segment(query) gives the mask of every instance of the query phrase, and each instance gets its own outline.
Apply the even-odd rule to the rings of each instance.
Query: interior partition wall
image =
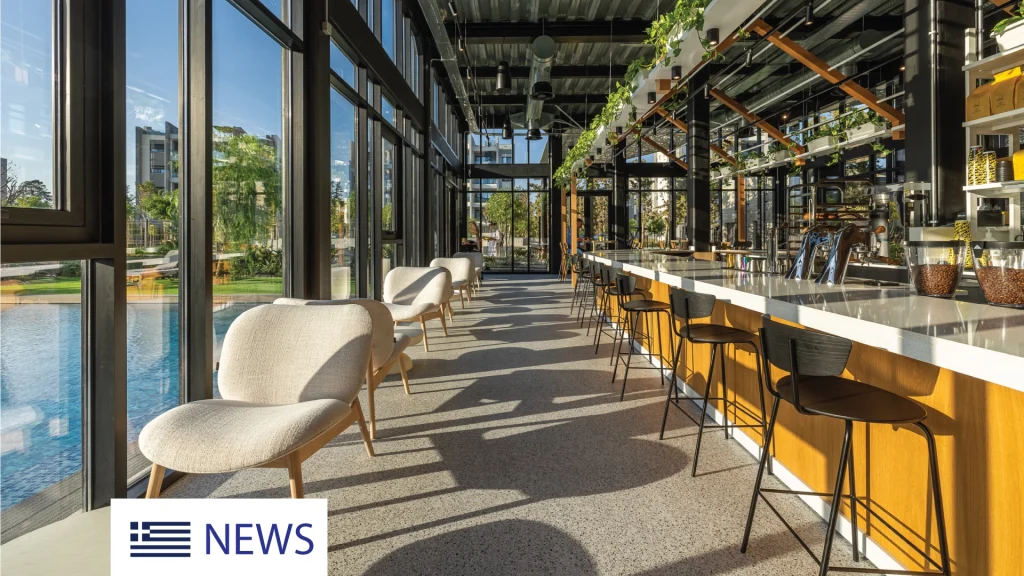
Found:
[[[417,2],[346,2],[227,0],[82,0],[78,2],[10,0],[2,12],[4,63],[0,85],[4,118],[0,125],[0,155],[3,172],[0,314],[0,405],[3,423],[2,542],[81,510],[91,510],[143,491],[150,467],[136,445],[140,430],[153,418],[181,403],[217,397],[216,362],[225,333],[241,312],[279,297],[342,298],[378,295],[385,269],[441,255],[445,218],[431,239],[430,223],[462,163],[449,142],[461,128],[454,106],[446,110],[445,156],[436,151],[434,122],[425,114],[432,102],[426,59],[435,52],[426,40]],[[170,470],[165,483],[181,476]]]

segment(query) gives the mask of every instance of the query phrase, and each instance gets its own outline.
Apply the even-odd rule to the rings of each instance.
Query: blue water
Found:
[[[82,470],[82,450],[81,306],[76,304],[22,304],[0,312],[0,426],[3,430],[2,453],[0,457],[0,509],[7,509],[47,487]],[[176,304],[132,304],[127,310],[128,418],[127,438],[130,451],[146,423],[179,403],[178,313]],[[256,304],[236,303],[214,314],[214,329],[218,350],[227,329],[237,316]]]

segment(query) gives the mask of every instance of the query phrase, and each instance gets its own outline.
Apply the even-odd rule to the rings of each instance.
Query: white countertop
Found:
[[[732,304],[846,338],[850,340],[1018,390],[1024,391],[1024,311],[1000,307],[916,295],[912,287],[883,288],[848,282],[843,285],[819,285],[810,280],[788,280],[783,277],[725,269],[717,262],[691,261],[675,256],[626,250],[588,252],[589,258],[668,285],[711,294]]]

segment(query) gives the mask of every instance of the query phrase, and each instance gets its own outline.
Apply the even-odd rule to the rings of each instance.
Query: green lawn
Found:
[[[35,278],[21,282],[11,282],[0,287],[0,292],[6,295],[28,296],[66,294],[77,294],[81,292],[81,281],[76,278]],[[282,277],[261,277],[259,278],[246,278],[234,280],[229,283],[213,285],[214,295],[269,294],[281,294],[283,290]],[[130,296],[134,293],[173,296],[178,295],[178,279],[168,278],[155,280],[151,284],[146,281],[141,289],[131,285],[126,287]]]

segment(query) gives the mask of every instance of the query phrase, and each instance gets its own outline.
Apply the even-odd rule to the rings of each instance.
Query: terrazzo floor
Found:
[[[444,338],[437,320],[430,322],[431,351],[409,350],[416,365],[410,374],[413,395],[405,395],[399,378],[391,375],[377,391],[378,435],[375,458],[367,457],[354,426],[303,464],[306,498],[329,498],[331,575],[472,575],[582,574],[815,575],[819,568],[767,507],[759,506],[748,553],[738,552],[757,462],[733,440],[725,440],[720,430],[705,434],[697,478],[689,476],[697,427],[681,413],[670,413],[665,441],[658,440],[665,394],[656,371],[632,371],[624,402],[618,402],[622,376],[612,385],[609,343],[595,357],[592,337],[569,316],[570,287],[549,276],[487,276],[483,293],[462,311],[456,301],[455,321]],[[258,469],[223,475],[188,476],[166,490],[163,497],[289,497],[284,470]],[[825,523],[795,497],[775,495],[770,499],[818,554],[825,535]],[[848,542],[836,537],[832,564],[853,565]],[[782,486],[771,477],[765,485]]]

